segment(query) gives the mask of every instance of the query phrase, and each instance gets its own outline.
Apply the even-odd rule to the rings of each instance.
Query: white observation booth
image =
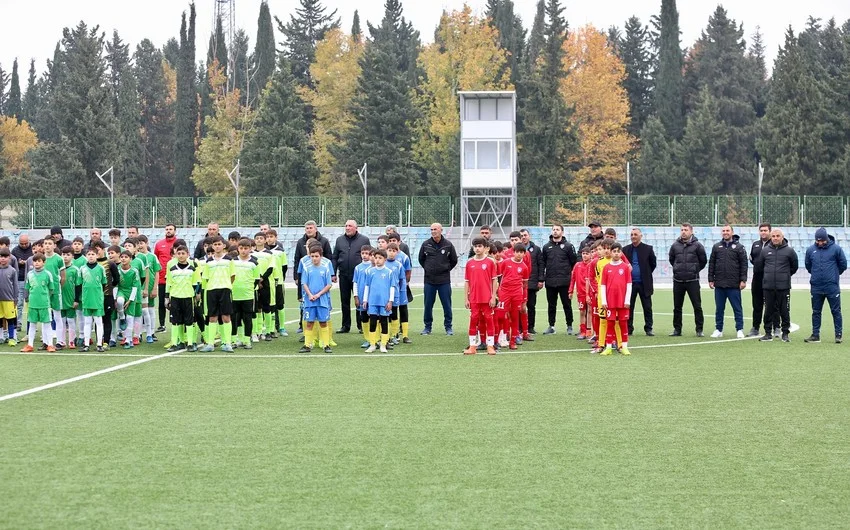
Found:
[[[486,224],[492,227],[494,236],[500,231],[504,240],[517,225],[516,103],[516,93],[512,91],[460,91],[461,152],[460,175],[461,199],[460,203],[461,213],[460,220],[462,232],[467,241],[477,236],[477,228]]]

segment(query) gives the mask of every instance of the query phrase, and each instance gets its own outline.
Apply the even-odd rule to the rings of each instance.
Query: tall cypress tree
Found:
[[[139,192],[145,176],[143,143],[142,143],[139,98],[136,79],[131,67],[128,63],[120,74],[121,80],[118,97],[119,103],[118,123],[119,127],[118,148],[118,162],[115,168],[118,183],[128,192]]]
[[[519,84],[525,44],[526,32],[523,28],[521,18],[516,14],[513,0],[488,0],[486,14],[492,27],[496,28],[499,34],[499,45],[509,53],[509,60],[505,68],[510,68],[511,74],[511,81],[515,87]]]
[[[682,78],[683,60],[680,39],[679,18],[675,0],[662,0],[660,20],[660,33],[658,43],[658,67],[655,83],[655,109],[668,134],[671,139],[681,139],[684,127],[683,102],[683,82]]]
[[[185,13],[183,12],[180,33],[180,56],[177,71],[177,90],[175,120],[174,177],[174,193],[179,196],[189,196],[194,195],[194,187],[190,177],[195,163],[195,130],[198,119],[197,91],[195,87],[196,76],[195,65],[195,5],[190,3],[190,14],[188,28]]]
[[[40,101],[39,89],[37,83],[35,61],[33,58],[30,64],[29,72],[26,91],[23,98],[22,105],[22,112],[23,118],[31,125],[35,123],[37,113]]]
[[[760,27],[756,26],[755,33],[753,34],[752,43],[747,54],[747,58],[749,65],[748,71],[752,77],[751,82],[753,89],[751,93],[751,102],[756,114],[757,118],[763,117],[766,109],[768,90],[768,75],[765,55],[766,51],[763,38]]]
[[[106,57],[109,67],[109,72],[113,109],[114,114],[118,116],[120,107],[119,98],[119,94],[121,90],[121,78],[122,74],[129,71],[128,67],[130,63],[129,45],[124,42],[120,37],[117,31],[114,31],[112,40],[106,43]]]
[[[356,9],[353,16],[352,28],[351,31],[351,35],[355,42],[360,43],[362,40],[362,32],[359,13]]]
[[[249,98],[252,109],[257,107],[262,92],[275,70],[276,51],[275,46],[274,29],[267,1],[262,1],[258,18],[258,28],[254,51],[251,57],[252,71]]]
[[[666,131],[658,116],[652,115],[647,119],[640,135],[641,141],[640,155],[632,179],[632,187],[633,193],[644,194],[664,194],[693,193],[693,190],[687,190],[679,176],[679,168],[677,158],[679,146],[677,142],[668,140]]]
[[[316,44],[323,39],[328,30],[339,27],[340,21],[336,10],[326,15],[326,7],[322,5],[321,0],[299,0],[300,7],[296,8],[295,15],[290,15],[290,20],[285,24],[275,16],[279,31],[284,35],[283,49],[286,57],[291,66],[293,75],[299,84],[313,89],[309,68],[315,59]]]
[[[231,52],[233,56],[233,72],[231,72],[231,78],[228,83],[231,87],[240,91],[240,103],[244,106],[246,103],[248,77],[250,73],[248,71],[248,60],[249,38],[243,29],[239,29],[234,36],[233,48]]]
[[[210,37],[206,63],[208,69],[213,63],[213,61],[217,61],[219,68],[221,68],[224,75],[227,76],[229,63],[226,37],[223,28],[223,22],[220,16],[217,17],[214,30]]]
[[[55,114],[55,103],[57,90],[65,76],[64,55],[60,43],[56,43],[53,58],[47,61],[47,71],[40,83],[39,93],[41,97],[41,102],[36,116],[35,129],[40,141],[45,142],[60,142],[60,136],[59,128]]]
[[[140,196],[172,196],[174,186],[173,175],[174,151],[174,103],[169,101],[169,92],[164,69],[164,54],[156,48],[150,40],[144,38],[137,47],[134,56],[136,79],[145,80],[139,86],[140,127],[142,131],[144,176],[135,188]]]
[[[7,103],[5,111],[7,116],[16,117],[19,123],[22,118],[22,108],[20,82],[18,71],[18,64],[17,59],[14,58],[11,76]]]
[[[650,49],[650,39],[648,30],[636,16],[631,16],[626,22],[623,35],[615,41],[617,53],[624,64],[627,76],[623,83],[628,95],[631,112],[631,121],[629,127],[630,134],[638,136],[652,111],[652,55]]]

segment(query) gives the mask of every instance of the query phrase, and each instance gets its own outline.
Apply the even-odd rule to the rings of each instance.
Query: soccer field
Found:
[[[8,395],[115,366],[117,370],[1,402],[0,528],[450,527],[455,528],[590,527],[845,527],[850,519],[850,378],[848,344],[832,344],[832,320],[826,310],[822,344],[803,344],[811,329],[808,292],[793,292],[792,321],[800,326],[790,343],[732,339],[735,325],[727,308],[725,339],[695,338],[692,313],[686,300],[684,337],[672,339],[671,291],[655,292],[656,338],[639,334],[630,341],[632,356],[593,357],[585,344],[564,333],[563,315],[559,315],[558,335],[542,336],[505,355],[463,356],[468,316],[459,290],[454,291],[455,337],[442,334],[442,313],[437,303],[433,336],[421,337],[421,292],[411,307],[412,345],[401,345],[389,354],[363,355],[358,334],[337,335],[334,355],[299,354],[296,334],[235,353],[163,355],[162,343],[103,354],[19,354],[4,345],[0,357],[0,396]],[[714,304],[710,291],[703,290],[707,336],[713,330]],[[545,300],[538,308],[538,332],[545,328]]]

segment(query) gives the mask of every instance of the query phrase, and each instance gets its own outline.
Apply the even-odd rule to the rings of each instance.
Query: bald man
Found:
[[[424,271],[424,327],[421,334],[426,336],[431,333],[433,321],[433,308],[437,295],[439,295],[444,313],[444,324],[447,335],[453,335],[452,322],[451,281],[450,274],[459,261],[453,244],[443,236],[443,226],[439,223],[433,223],[430,228],[431,238],[423,242],[419,252],[418,260]]]
[[[18,240],[18,244],[11,250],[11,254],[17,259],[18,267],[18,276],[19,296],[17,302],[17,315],[23,315],[24,297],[25,292],[24,287],[26,276],[26,265],[27,261],[33,254],[33,250],[28,234],[21,234]],[[18,317],[18,329],[21,329],[21,322],[25,319]]]

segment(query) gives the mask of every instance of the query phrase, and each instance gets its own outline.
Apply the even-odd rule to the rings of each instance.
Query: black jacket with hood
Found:
[[[755,270],[763,275],[763,289],[780,290],[791,290],[791,277],[798,271],[798,257],[795,251],[788,244],[787,238],[783,240],[779,245],[775,246],[772,241],[765,245],[755,264]]]
[[[700,271],[704,269],[707,263],[707,259],[705,249],[696,236],[693,234],[689,240],[683,241],[681,237],[677,238],[671,246],[668,257],[669,263],[672,269],[674,282],[686,282],[699,281]]]
[[[740,244],[740,239],[738,235],[733,235],[730,242],[720,241],[713,246],[708,265],[708,281],[713,282],[715,288],[726,289],[738,289],[741,282],[747,282],[748,265],[747,254],[744,246]]]
[[[549,241],[543,247],[538,278],[542,277],[546,287],[567,287],[570,283],[572,270],[577,261],[577,255],[574,246],[563,237],[556,243],[551,235]]]

